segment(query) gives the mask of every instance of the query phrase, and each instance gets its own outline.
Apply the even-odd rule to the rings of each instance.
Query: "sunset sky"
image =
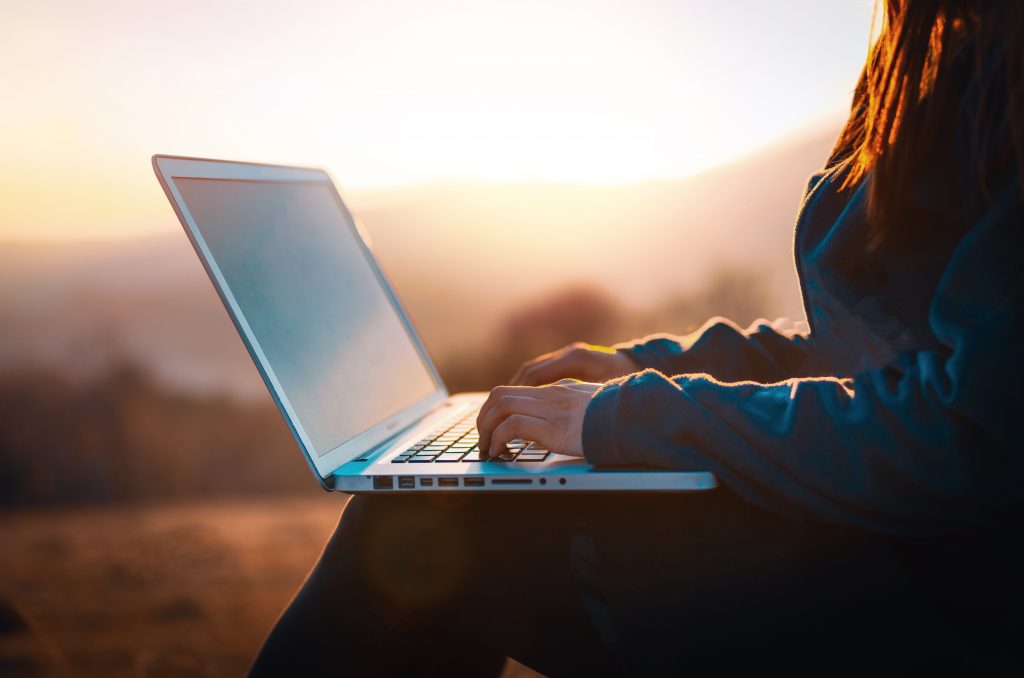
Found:
[[[174,221],[148,165],[155,152],[327,166],[345,189],[360,192],[434,181],[548,180],[583,183],[624,183],[686,176],[841,119],[868,45],[870,0],[633,0],[626,2],[533,0],[284,2],[191,0],[132,2],[39,1],[5,3],[0,36],[4,57],[0,70],[0,239],[73,239],[137,235],[167,228]]]

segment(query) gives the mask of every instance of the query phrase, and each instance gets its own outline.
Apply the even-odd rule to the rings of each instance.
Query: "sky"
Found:
[[[685,177],[838,121],[845,112],[869,39],[871,0],[475,0],[217,1],[1,0],[0,50],[0,240],[68,240],[135,236],[165,229],[175,222],[148,163],[154,153],[326,166],[346,190],[358,193],[440,181],[543,181],[618,184]]]

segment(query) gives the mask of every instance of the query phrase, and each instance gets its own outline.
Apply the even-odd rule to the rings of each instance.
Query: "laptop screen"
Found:
[[[206,179],[177,177],[173,179],[221,274],[319,457],[436,391],[439,386],[396,307],[328,183]]]

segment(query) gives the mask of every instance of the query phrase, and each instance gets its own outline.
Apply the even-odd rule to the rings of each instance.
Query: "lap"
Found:
[[[833,675],[893,672],[934,663],[936,642],[946,633],[888,539],[852,529],[779,517],[754,508],[725,489],[705,495],[637,496],[622,497],[615,507],[603,505],[590,525],[594,588],[602,592],[610,645],[620,665],[638,673],[658,673],[672,665],[719,671],[784,668],[793,674],[826,671]]]
[[[439,643],[477,643],[554,675],[572,671],[657,673],[669,667],[786,666],[793,668],[875,666],[879,662],[913,664],[927,658],[923,645],[933,647],[943,632],[886,540],[858,531],[779,518],[752,507],[724,489],[708,493],[674,494],[574,494],[422,496],[380,495],[356,497],[349,504],[339,530],[370,585],[390,610],[403,611],[412,625]]]
[[[373,591],[377,606],[389,615],[400,615],[406,633],[416,634],[428,646],[443,647],[457,655],[471,648],[485,648],[500,657],[510,656],[553,675],[585,671],[598,675],[605,670],[606,652],[602,638],[595,631],[576,585],[570,554],[573,532],[581,527],[571,514],[583,507],[550,496],[462,495],[364,495],[351,498],[325,555],[327,561],[337,558],[358,562],[359,579]]]

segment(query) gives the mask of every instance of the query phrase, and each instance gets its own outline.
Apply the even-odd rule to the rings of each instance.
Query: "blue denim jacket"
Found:
[[[1024,439],[1018,429],[1024,379],[1024,211],[1016,176],[966,223],[938,229],[910,252],[867,254],[866,186],[842,190],[842,162],[812,177],[796,224],[795,255],[810,333],[786,332],[763,321],[744,329],[716,318],[688,337],[655,336],[623,347],[643,370],[607,383],[593,397],[584,416],[583,445],[587,459],[596,464],[645,464],[674,469],[709,469],[738,494],[768,510],[898,534],[950,534],[1019,518],[1024,490]],[[937,175],[922,181],[912,198],[921,219],[956,219],[955,194]]]

